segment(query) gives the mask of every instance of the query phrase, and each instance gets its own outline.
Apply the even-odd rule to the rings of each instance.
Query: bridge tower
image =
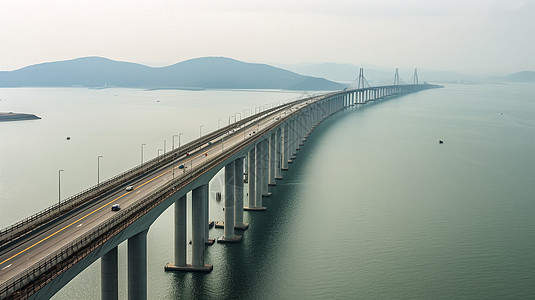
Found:
[[[417,69],[416,67],[414,71],[414,77],[413,75],[414,79],[414,84],[416,85],[420,84],[418,82],[418,78]]]
[[[363,68],[360,68],[359,73],[359,75],[357,79],[358,83],[357,85],[357,89],[365,88],[370,86],[367,81],[365,77],[364,76],[363,72]]]
[[[395,71],[394,81],[394,85],[398,86],[400,83],[399,73],[398,72],[398,68],[396,68]]]

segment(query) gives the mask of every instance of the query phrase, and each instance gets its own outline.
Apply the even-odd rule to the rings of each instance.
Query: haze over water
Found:
[[[153,224],[148,235],[149,299],[231,298],[258,299],[415,299],[463,298],[468,299],[531,299],[535,297],[535,158],[534,84],[452,85],[346,110],[326,120],[313,133],[272,192],[272,198],[263,198],[268,210],[264,213],[245,213],[246,221],[252,224],[241,244],[207,247],[206,262],[215,265],[211,274],[165,273],[162,267],[173,258],[173,214],[172,207]],[[244,109],[301,95],[275,92],[221,91],[168,91],[60,89],[1,89],[0,111],[8,110],[35,113],[44,119],[35,121],[0,123],[0,226],[5,226],[57,201],[57,169],[62,169],[62,192],[67,196],[96,183],[97,156],[101,154],[101,179],[108,178],[140,162],[140,143],[146,143],[145,159],[154,157],[167,138],[167,148],[171,149],[171,135],[184,132],[183,141],[198,137],[200,124],[205,124],[205,130],[216,130],[218,121]],[[98,261],[58,292],[54,299],[94,299],[100,297],[100,265]],[[126,242],[119,246],[120,295],[126,300]],[[211,220],[223,220],[222,206],[211,198]],[[222,177],[217,176],[211,183],[211,195],[221,190]],[[222,229],[211,229],[210,237],[223,235]]]

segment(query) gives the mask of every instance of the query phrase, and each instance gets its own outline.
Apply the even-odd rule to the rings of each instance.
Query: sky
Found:
[[[478,74],[508,74],[525,70],[535,70],[535,0],[273,0],[267,1],[245,0],[30,0],[0,0],[0,71],[8,71],[39,63],[89,56],[100,56],[116,60],[134,62],[156,67],[169,65],[192,58],[207,56],[224,56],[248,62],[279,64],[326,63],[370,64],[387,68],[420,68]]]

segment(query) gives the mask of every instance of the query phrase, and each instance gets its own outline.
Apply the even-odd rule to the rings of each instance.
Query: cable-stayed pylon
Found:
[[[414,84],[417,85],[419,84],[418,79],[417,68],[415,68],[414,73],[414,77],[413,75],[414,80]]]
[[[360,68],[359,74],[358,81],[357,89],[366,88],[366,87],[370,87],[369,83],[368,83],[363,74],[363,68]]]
[[[398,68],[396,68],[395,71],[394,81],[394,85],[398,85],[400,84],[400,80],[398,70]]]

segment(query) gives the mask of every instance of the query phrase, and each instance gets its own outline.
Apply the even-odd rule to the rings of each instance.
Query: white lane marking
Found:
[[[79,223],[81,224],[77,225],[77,227],[81,227],[83,224],[84,223]]]
[[[11,267],[12,264],[10,264],[6,266],[1,269],[4,270],[10,267]]]

